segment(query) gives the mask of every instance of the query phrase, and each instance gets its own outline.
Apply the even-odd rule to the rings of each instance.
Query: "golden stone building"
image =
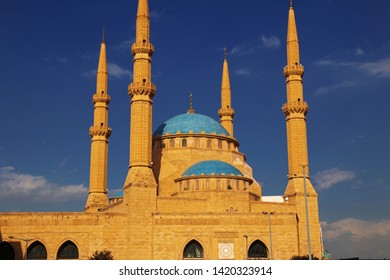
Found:
[[[147,0],[139,0],[136,21],[136,38],[131,50],[134,57],[133,81],[127,89],[131,99],[130,160],[128,174],[121,193],[110,199],[107,195],[107,175],[108,141],[111,131],[108,124],[108,106],[110,102],[105,40],[101,44],[97,76],[96,92],[93,96],[94,110],[94,121],[89,131],[91,138],[90,178],[89,193],[84,212],[58,213],[0,213],[0,259],[87,259],[97,250],[110,250],[115,259],[279,259],[289,259],[295,255],[306,255],[310,253],[318,257],[322,257],[322,247],[318,209],[317,194],[310,181],[306,132],[306,116],[309,107],[304,100],[302,84],[304,69],[300,62],[298,39],[294,11],[291,3],[288,14],[287,65],[284,69],[287,91],[287,100],[283,107],[286,120],[288,156],[288,180],[285,193],[278,197],[267,197],[262,195],[261,186],[252,176],[252,169],[246,162],[245,155],[238,150],[239,142],[234,136],[233,120],[234,116],[226,51],[223,63],[221,94],[221,106],[218,112],[219,122],[207,116],[196,113],[192,107],[185,113],[171,118],[152,131],[152,120],[153,98],[157,91],[151,79],[151,67],[154,48],[150,40],[150,20]]]

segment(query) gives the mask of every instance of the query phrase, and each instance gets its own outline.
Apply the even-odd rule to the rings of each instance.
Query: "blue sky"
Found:
[[[92,94],[95,90],[95,76],[102,31],[105,26],[109,65],[109,92],[111,96],[109,123],[113,130],[109,148],[109,186],[111,194],[121,188],[127,174],[129,141],[129,99],[127,89],[132,73],[132,57],[129,50],[135,36],[136,0],[119,0],[110,2],[99,0],[70,1],[28,0],[8,1],[0,0],[0,96],[1,100],[0,121],[0,211],[82,211],[86,199],[89,177],[90,138],[88,132],[93,116]],[[320,218],[323,226],[325,245],[334,257],[390,258],[390,131],[388,109],[390,102],[390,32],[389,1],[337,0],[299,1],[294,2],[301,50],[301,63],[305,66],[304,95],[309,105],[307,120],[311,179],[319,195]],[[286,98],[283,68],[286,63],[285,44],[289,1],[213,0],[150,0],[151,24],[151,40],[155,47],[152,70],[157,93],[154,99],[153,124],[155,128],[163,121],[188,109],[189,92],[193,92],[194,106],[197,112],[216,118],[219,109],[223,48],[227,47],[235,116],[235,136],[254,171],[255,178],[262,183],[264,195],[282,195],[287,182],[287,160],[285,122],[281,107]]]

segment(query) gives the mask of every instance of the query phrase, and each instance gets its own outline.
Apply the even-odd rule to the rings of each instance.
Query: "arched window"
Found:
[[[199,190],[199,180],[196,180],[195,183],[196,184],[195,189],[198,190]]]
[[[71,241],[67,241],[62,244],[57,253],[57,259],[77,259],[79,258],[79,254],[77,246],[72,242]]]
[[[217,190],[221,189],[221,184],[220,180],[217,180],[216,184],[216,188]]]
[[[170,147],[172,148],[175,147],[175,140],[173,139],[171,139],[169,143],[170,143]]]
[[[207,148],[212,148],[212,143],[211,139],[207,139]]]
[[[218,140],[218,148],[221,149],[222,149],[222,141],[220,140]]]
[[[27,254],[26,258],[30,260],[43,260],[47,259],[47,251],[45,247],[41,242],[37,241],[35,241],[29,246],[27,250]]]
[[[187,139],[182,139],[182,147],[187,147]]]
[[[203,248],[200,244],[200,243],[195,240],[191,240],[185,247],[184,249],[183,256],[184,259],[202,259],[203,257]]]
[[[5,242],[0,242],[0,260],[15,260],[15,251],[11,244],[7,242],[3,241]]]
[[[240,185],[239,180],[236,180],[236,190],[239,190],[240,187],[238,186]]]
[[[210,190],[210,181],[208,180],[206,180],[206,190]]]
[[[248,252],[248,259],[263,259],[268,258],[268,250],[264,243],[259,240],[255,240],[250,246]]]

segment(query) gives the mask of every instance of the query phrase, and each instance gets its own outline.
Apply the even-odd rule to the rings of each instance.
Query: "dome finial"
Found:
[[[103,25],[102,36],[102,43],[105,43],[105,28]]]
[[[190,107],[187,111],[188,114],[194,114],[195,112],[195,110],[193,108],[193,103],[192,92],[190,92]]]
[[[293,8],[293,0],[290,0],[290,8]]]
[[[224,51],[224,60],[227,60],[227,49],[225,46]]]

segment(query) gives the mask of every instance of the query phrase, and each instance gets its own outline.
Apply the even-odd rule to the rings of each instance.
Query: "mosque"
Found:
[[[306,129],[306,119],[308,104],[304,101],[302,79],[304,68],[300,62],[298,37],[292,0],[288,12],[287,63],[284,69],[287,97],[282,107],[286,122],[288,162],[288,177],[284,194],[276,197],[263,196],[261,186],[252,175],[252,168],[247,164],[245,155],[239,150],[239,141],[234,136],[234,113],[226,51],[222,67],[221,106],[218,111],[219,121],[195,112],[191,105],[187,112],[170,118],[152,131],[153,98],[157,92],[156,87],[152,82],[151,67],[154,48],[151,42],[148,0],[139,0],[136,21],[136,38],[131,50],[133,57],[133,79],[128,88],[130,99],[130,154],[128,174],[124,180],[123,191],[110,199],[107,194],[108,147],[111,130],[108,123],[108,108],[110,101],[105,41],[101,43],[97,74],[96,92],[93,96],[94,112],[93,124],[88,131],[91,137],[90,178],[89,191],[84,212],[20,213],[0,213],[0,259],[88,259],[95,251],[110,250],[114,259],[175,260],[199,260],[289,259],[293,256],[313,255],[321,259],[323,253],[318,208],[317,194],[310,181]]]

